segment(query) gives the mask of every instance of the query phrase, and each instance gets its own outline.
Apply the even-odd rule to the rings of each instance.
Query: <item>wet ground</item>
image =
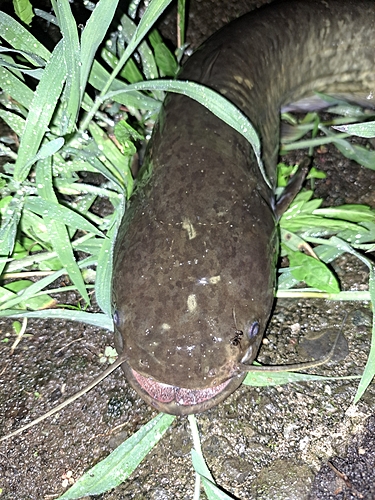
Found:
[[[358,383],[348,380],[339,382],[302,383],[279,387],[261,388],[242,387],[223,403],[197,417],[205,458],[217,483],[235,498],[243,500],[316,500],[375,499],[374,385],[369,389],[356,407],[350,406]],[[57,498],[74,481],[152,418],[156,414],[139,399],[118,370],[85,396],[57,415],[17,437],[0,444],[0,498],[8,500],[40,500]],[[2,435],[24,424],[48,410],[82,387],[104,368],[99,359],[106,346],[113,345],[112,334],[86,325],[61,321],[29,321],[26,336],[12,356],[9,349],[14,337],[10,320],[0,322],[0,431]],[[348,354],[345,359],[315,369],[314,373],[333,375],[360,374],[365,363],[370,346],[372,314],[368,303],[342,303],[319,300],[309,301],[278,300],[259,357],[260,362],[271,364],[291,363],[303,359],[301,346],[304,338],[322,336],[332,329],[337,331],[347,313],[343,332],[348,343]],[[187,418],[178,418],[164,437],[125,484],[99,497],[104,500],[126,499],[149,500],[191,499],[193,495],[194,475],[189,454],[192,444]],[[315,194],[328,198],[330,204],[365,203],[374,206],[375,174],[344,159],[332,148],[316,155],[317,167],[328,171],[328,178],[319,184]],[[367,269],[353,258],[343,256],[333,265],[346,290],[367,290]],[[207,18],[212,31],[228,20],[229,13],[215,17],[216,2],[207,2],[210,14],[195,13],[190,25],[201,37]],[[233,2],[229,10],[239,14],[239,2]],[[66,303],[76,299],[70,295],[60,298]]]

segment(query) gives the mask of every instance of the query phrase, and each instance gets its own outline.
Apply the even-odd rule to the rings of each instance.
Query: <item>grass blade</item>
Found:
[[[13,0],[13,3],[16,15],[22,20],[25,24],[30,25],[32,20],[34,16],[31,4],[30,4],[29,0]]]
[[[95,54],[107,31],[112,20],[118,4],[118,0],[100,0],[96,5],[82,33],[81,40],[81,72],[80,81],[81,97],[82,99],[87,82],[88,77],[91,69]]]
[[[35,311],[24,311],[16,309],[8,309],[0,312],[0,317],[24,318],[23,317],[29,318],[48,319],[61,319],[63,320],[80,322],[105,329],[109,331],[113,331],[113,323],[112,318],[110,318],[104,314],[98,313],[89,313],[80,310],[62,309],[54,309]]]
[[[149,452],[161,438],[172,423],[176,416],[173,416],[161,413],[149,422],[117,448],[105,459],[95,466],[83,476],[65,493],[57,500],[64,500],[75,499],[89,495],[98,495],[117,486],[127,479]]]
[[[201,478],[204,489],[207,496],[208,500],[235,500],[235,497],[231,496],[218,488],[215,484],[204,477]]]
[[[107,94],[108,90],[113,87],[116,76],[121,72],[127,61],[131,56],[134,51],[165,9],[170,4],[172,0],[152,0],[145,11],[133,37],[123,54],[119,62],[101,88],[101,94],[99,98],[97,98],[95,104],[85,118],[80,127],[80,130],[84,130],[87,128],[93,117],[103,101],[103,95]],[[138,108],[140,106],[134,105]]]
[[[341,132],[347,133],[351,135],[367,138],[373,138],[375,135],[375,121],[370,122],[337,126],[332,127]]]
[[[199,479],[202,481],[208,500],[230,500],[234,498],[218,488],[208,468],[203,456],[200,442],[199,433],[196,420],[194,415],[189,415],[188,418],[191,429],[194,446],[195,449],[191,449],[192,462],[197,475],[198,480],[196,483],[196,496],[193,498],[199,498]]]
[[[347,376],[343,377],[335,377],[312,375],[301,373],[284,371],[275,373],[267,372],[249,372],[242,384],[255,387],[264,387],[282,385],[290,383],[315,381],[319,382],[328,380],[359,379],[360,375]],[[288,369],[286,365],[284,369]]]
[[[115,235],[117,234],[118,228],[122,220],[123,215],[125,211],[125,198],[117,209],[118,215],[115,220],[115,224],[107,231],[107,237],[102,246],[99,253],[96,272],[95,291],[96,299],[101,309],[110,317],[112,316],[112,271],[113,253],[115,241]]]
[[[6,264],[6,259],[13,251],[18,229],[18,224],[21,217],[24,204],[24,195],[15,195],[7,206],[6,214],[3,218],[0,230],[0,255],[2,258],[0,262],[0,273],[1,275]]]
[[[104,237],[101,231],[79,214],[68,208],[60,204],[37,197],[31,197],[26,200],[25,208],[37,214],[42,216],[48,213],[53,218],[57,220],[64,220],[65,224],[75,229],[79,229],[83,231],[92,232],[99,236]]]
[[[234,498],[223,491],[215,484],[213,479],[211,475],[208,470],[207,466],[202,455],[194,449],[191,451],[192,461],[193,465],[196,472],[201,476],[201,480],[208,500],[233,500]],[[207,471],[210,477],[206,476]],[[211,477],[211,479],[208,478]]]
[[[144,41],[139,44],[138,51],[141,57],[144,76],[149,80],[158,78],[159,75],[153,52],[152,52],[147,43]],[[123,27],[124,31],[123,30],[125,41],[130,43],[132,38],[136,32],[137,26],[129,17],[124,14],[121,19],[121,23]]]
[[[371,300],[373,315],[372,335],[371,346],[364,372],[363,372],[353,403],[355,404],[359,401],[374,377],[375,373],[375,317],[374,313],[375,307],[375,273],[374,264],[366,257],[356,251],[346,242],[336,237],[332,237],[331,241],[345,251],[354,255],[368,266],[370,272],[369,281],[369,289]]]
[[[34,56],[37,55],[47,62],[50,57],[50,52],[26,29],[19,23],[10,16],[3,12],[0,12],[0,36],[9,43],[10,46],[15,49],[24,51],[25,56],[33,65],[35,62]],[[32,51],[33,57],[27,57],[27,54],[31,52],[32,47]]]
[[[10,71],[3,67],[0,67],[0,86],[3,91],[7,93],[16,101],[27,109],[28,109],[32,101],[33,97],[33,93],[31,89],[27,85],[21,81]]]
[[[21,140],[14,171],[14,179],[21,182],[27,178],[30,169],[33,163],[29,159],[34,157],[38,150],[54,112],[57,103],[62,91],[66,76],[66,70],[63,58],[63,44],[61,40],[56,46],[50,59],[45,68],[41,79],[38,85],[27,117],[24,131]]]
[[[25,124],[25,120],[16,114],[9,111],[5,111],[0,109],[0,119],[1,117],[11,129],[19,136],[21,136],[23,132]]]
[[[115,77],[124,65],[131,55],[166,8],[170,4],[172,0],[152,0],[146,9],[137,27],[133,37],[125,51],[116,70],[112,73],[111,78],[111,82]]]
[[[66,83],[62,97],[59,104],[59,110],[61,114],[58,121],[61,135],[75,131],[75,124],[81,102],[80,97],[80,47],[77,27],[76,22],[72,14],[68,0],[52,0],[52,4],[57,18],[63,39],[63,53],[66,69]]]

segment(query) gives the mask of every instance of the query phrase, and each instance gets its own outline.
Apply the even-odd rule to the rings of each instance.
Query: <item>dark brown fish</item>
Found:
[[[168,95],[161,113],[149,149],[142,185],[131,199],[117,237],[114,262],[113,297],[117,349],[126,359],[122,366],[130,383],[145,401],[161,411],[181,415],[203,411],[223,400],[239,386],[247,373],[241,364],[250,365],[255,357],[272,309],[278,244],[273,192],[261,175],[251,147],[245,139],[199,104],[182,95]],[[213,35],[187,62],[178,78],[199,82],[218,91],[239,107],[250,119],[261,137],[264,165],[273,186],[279,139],[279,112],[284,105],[311,96],[314,90],[334,94],[351,94],[372,101],[375,90],[375,2],[368,0],[300,0],[274,3],[240,18]]]

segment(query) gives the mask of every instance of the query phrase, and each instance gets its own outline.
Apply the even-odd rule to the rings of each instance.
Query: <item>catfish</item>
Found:
[[[252,148],[245,138],[198,103],[182,95],[170,94],[166,99],[154,130],[137,190],[130,201],[119,230],[114,251],[113,298],[116,350],[124,359],[122,367],[130,384],[145,401],[160,411],[180,415],[205,411],[226,398],[241,384],[258,351],[274,303],[276,263],[279,249],[277,224],[278,212],[274,192],[279,142],[280,110],[292,102],[312,108],[314,91],[374,104],[375,78],[375,2],[366,0],[288,1],[267,5],[232,22],[209,38],[188,60],[178,78],[200,83],[220,93],[237,106],[250,120],[260,136],[265,176],[260,170]]]

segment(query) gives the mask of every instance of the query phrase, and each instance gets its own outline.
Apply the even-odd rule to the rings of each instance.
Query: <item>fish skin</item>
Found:
[[[119,230],[114,251],[113,302],[115,312],[115,342],[117,350],[126,358],[122,366],[131,385],[147,403],[163,412],[182,415],[204,411],[222,401],[240,385],[246,374],[238,369],[241,361],[251,364],[257,353],[273,306],[278,242],[273,192],[264,181],[250,145],[245,139],[199,104],[184,96],[170,94],[165,101],[149,146],[146,161],[147,182],[143,180],[130,202]],[[183,68],[179,79],[199,82],[218,91],[239,107],[251,120],[261,139],[263,160],[268,177],[274,186],[279,139],[280,109],[285,105],[311,96],[314,90],[339,96],[348,94],[374,103],[375,88],[375,2],[371,0],[290,0],[270,4],[239,18],[215,34],[194,53]]]

